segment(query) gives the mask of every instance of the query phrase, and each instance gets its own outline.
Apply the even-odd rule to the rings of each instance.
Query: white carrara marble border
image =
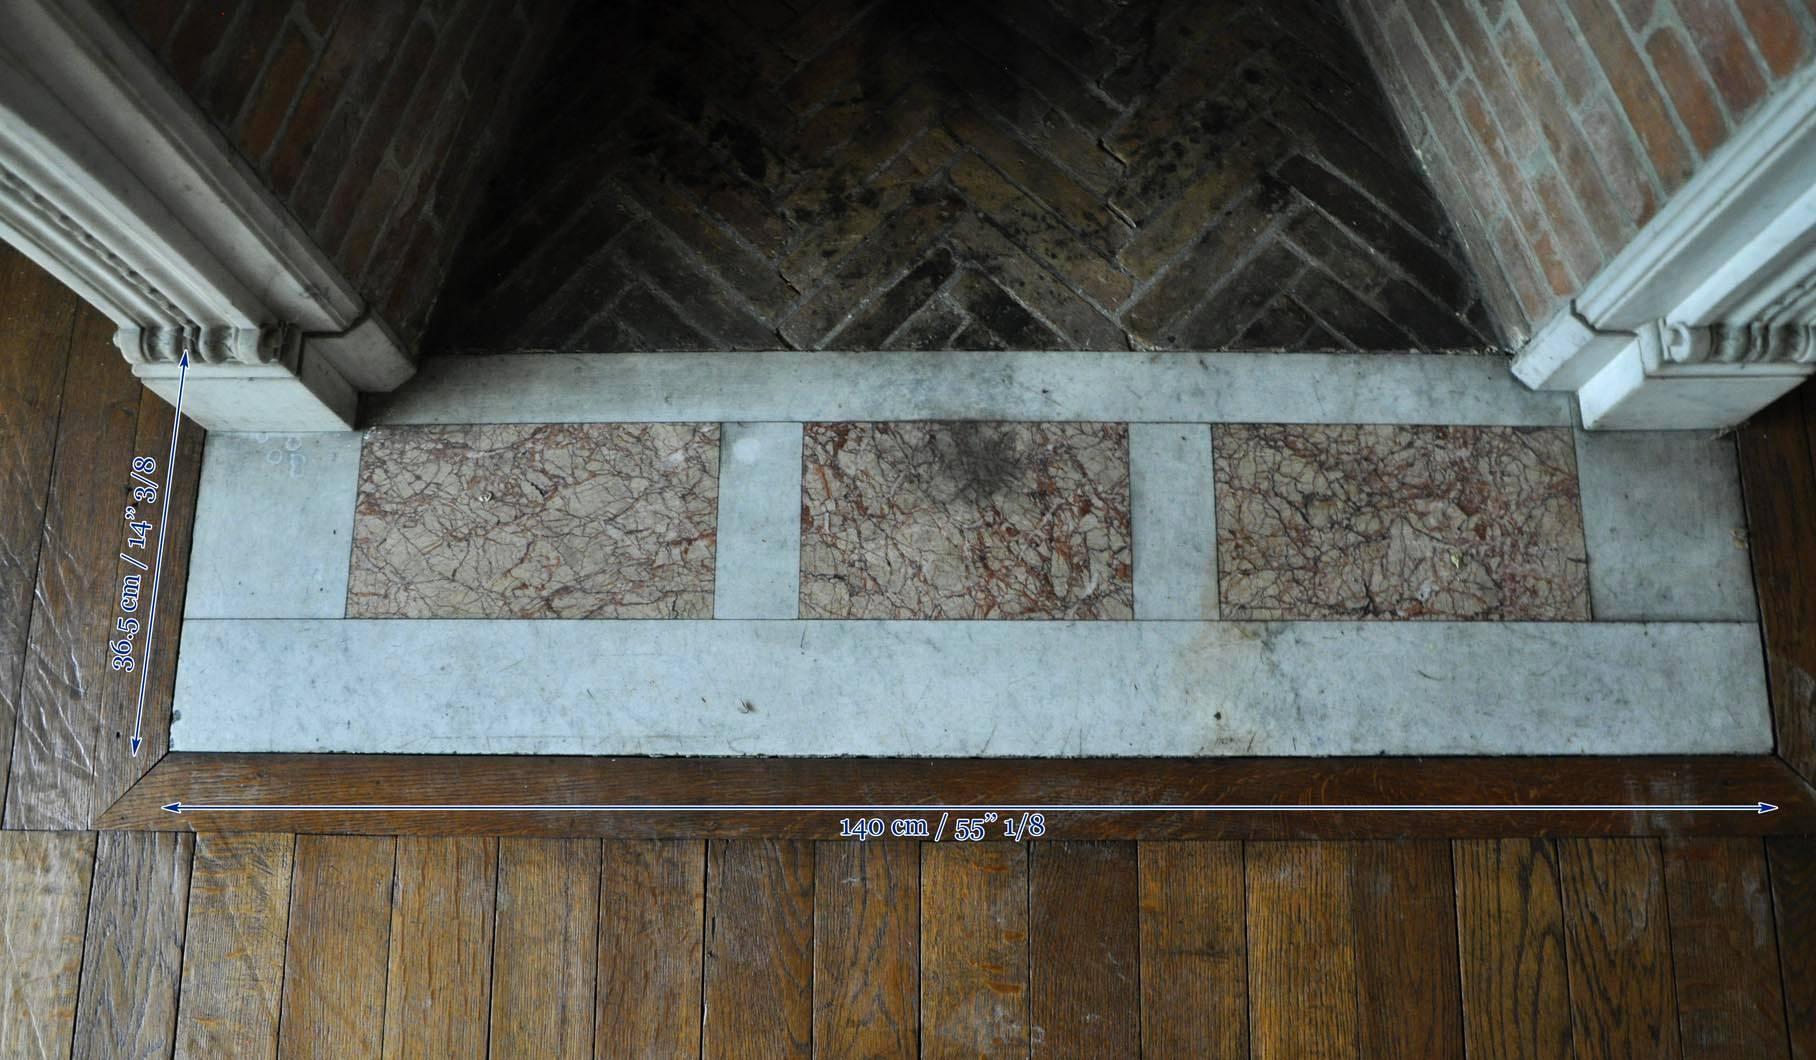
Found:
[[[1731,437],[1713,437],[1707,432],[1592,432],[1577,430],[1576,444],[1593,616],[1597,621],[1757,621],[1756,606],[1736,448]]]
[[[1211,426],[1198,424],[1135,424],[1129,425],[1129,446],[1135,619],[1142,620],[1215,620],[1220,614],[1217,572],[1215,497]]]
[[[1346,423],[1570,426],[1570,396],[1530,391],[1515,380],[1501,357],[1406,354],[1059,352],[966,352],[856,353],[782,352],[450,356],[425,359],[417,377],[374,409],[379,424],[562,422],[891,421],[952,419],[1017,421]]]
[[[1760,643],[1751,624],[1639,624],[1044,622],[198,620],[183,629],[171,746],[184,751],[725,755],[1093,756],[1762,753],[1772,748]]]
[[[210,432],[205,444],[184,610],[184,618],[339,618],[344,616],[363,435],[355,433],[274,434]]]
[[[803,432],[799,423],[725,423],[721,427],[715,560],[714,617],[718,619],[793,619],[799,616],[800,554]]]

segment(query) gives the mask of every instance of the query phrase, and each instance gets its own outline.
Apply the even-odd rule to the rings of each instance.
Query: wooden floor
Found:
[[[1797,838],[1599,838],[1318,842],[1031,842],[1026,845],[778,840],[632,840],[93,832],[90,823],[154,759],[124,751],[132,699],[105,666],[129,458],[166,444],[169,412],[135,387],[99,318],[9,251],[0,258],[0,741],[10,741],[0,861],[0,1057],[894,1057],[898,1056],[1816,1058],[1816,840]],[[1808,393],[1768,413],[1741,441],[1781,496],[1748,488],[1772,658],[1808,673],[1809,620],[1772,602],[1799,598],[1809,567],[1761,551],[1761,540],[1806,542],[1816,490]],[[165,617],[174,629],[187,527],[173,525]],[[186,432],[175,518],[191,503],[201,432]],[[154,709],[168,714],[169,664],[154,669]]]
[[[643,841],[8,831],[0,836],[0,918],[8,959],[0,978],[0,1055],[120,1057],[567,1057],[960,1057],[1805,1057],[1816,1047],[1816,850],[1806,841],[1626,839],[1255,843],[956,843],[752,841]]]

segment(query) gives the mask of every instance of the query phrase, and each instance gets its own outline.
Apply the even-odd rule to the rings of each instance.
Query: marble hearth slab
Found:
[[[1078,622],[339,620],[190,620],[183,629],[171,747],[186,751],[594,754],[987,756],[1764,753],[1772,744],[1758,629],[1752,624],[1686,623]]]

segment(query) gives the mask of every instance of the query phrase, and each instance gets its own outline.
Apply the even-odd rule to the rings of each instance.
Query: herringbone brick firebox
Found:
[[[1314,0],[1172,3],[1161,0],[1006,0],[1002,2],[809,0],[651,2],[581,6],[561,32],[485,210],[462,246],[427,341],[427,352],[718,349],[1481,349],[1498,338],[1459,245],[1340,10]]]

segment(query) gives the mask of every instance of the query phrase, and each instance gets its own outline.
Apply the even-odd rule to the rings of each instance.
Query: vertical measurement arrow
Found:
[[[186,350],[179,361],[179,386],[175,404],[175,412],[167,457],[165,482],[161,496],[162,514],[160,521],[144,653],[132,734],[130,740],[131,756],[137,757],[142,745],[142,724],[156,628],[157,606],[167,531],[170,520],[169,504],[179,435],[182,421],[182,407],[189,356]]]

